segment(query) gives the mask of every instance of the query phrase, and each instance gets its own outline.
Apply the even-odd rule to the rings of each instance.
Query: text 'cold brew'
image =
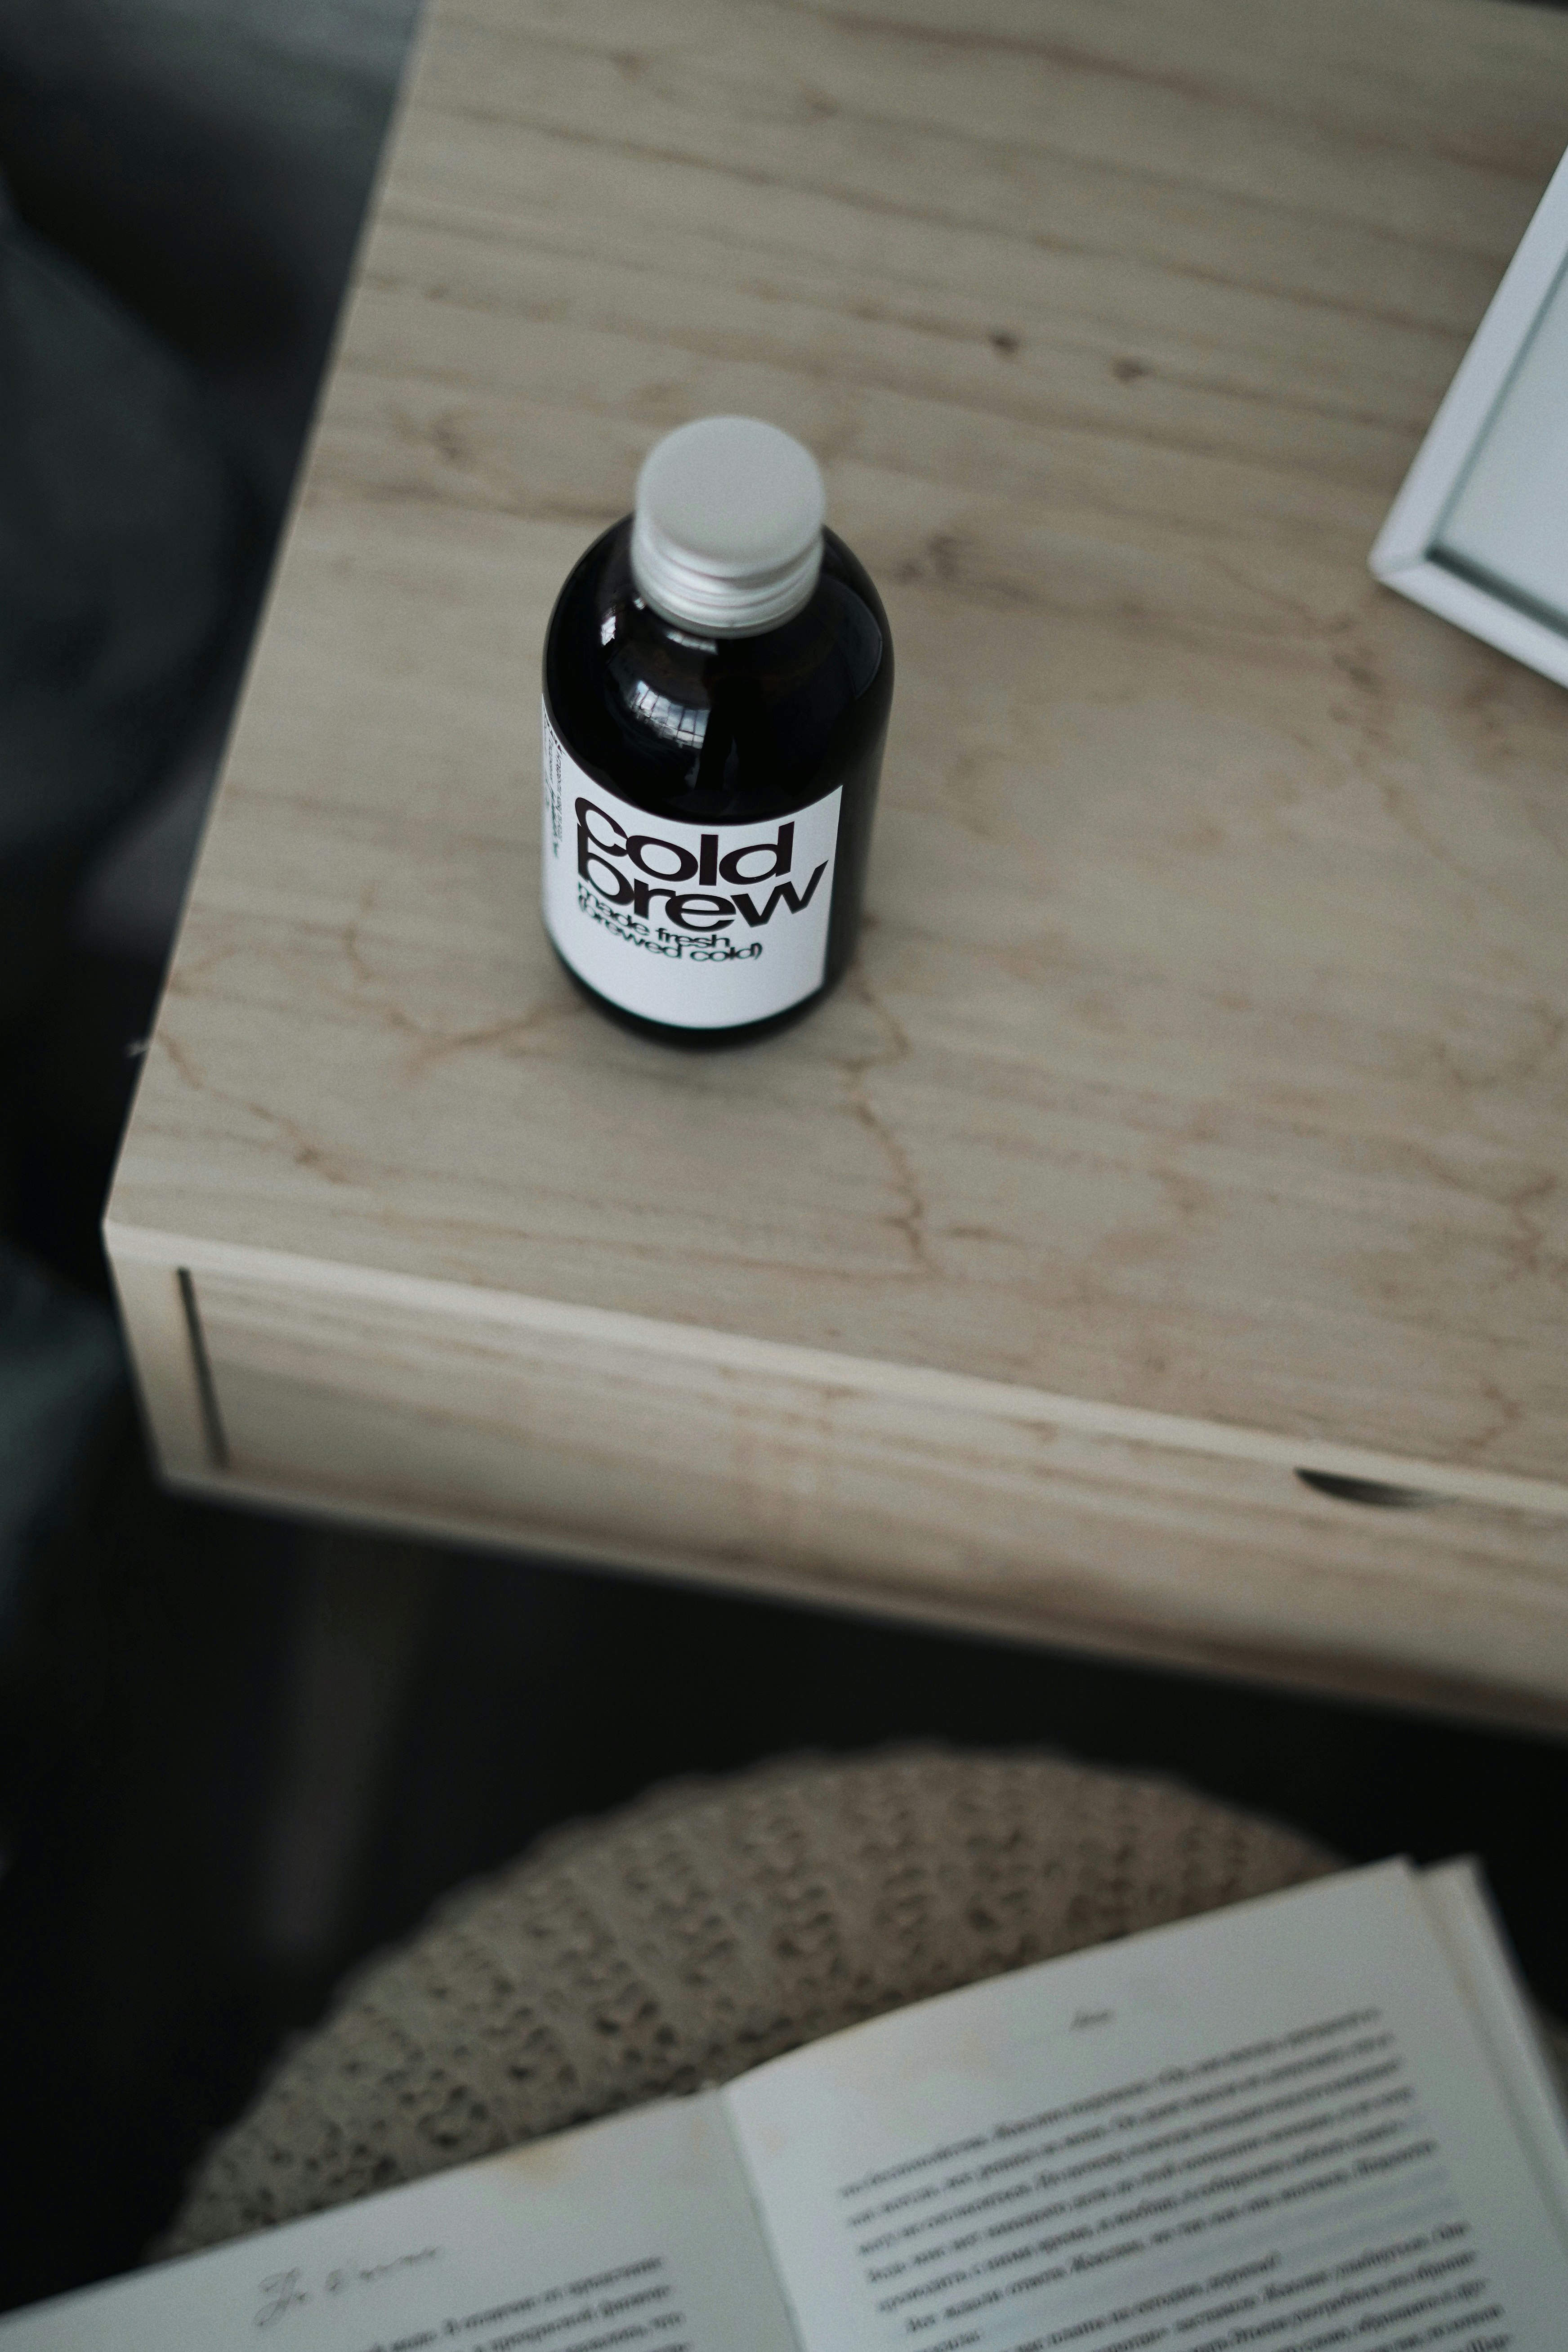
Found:
[[[809,452],[776,428],[751,418],[714,417],[683,426],[654,448],[639,477],[636,511],[595,541],[565,582],[546,635],[543,687],[543,909],[550,938],[573,977],[608,1010],[689,1042],[734,1037],[802,1011],[838,979],[854,952],[893,682],[892,646],[883,605],[862,565],[825,524],[823,480]]]

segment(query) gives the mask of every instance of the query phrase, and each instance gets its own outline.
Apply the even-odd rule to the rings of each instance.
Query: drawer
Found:
[[[1568,1727],[1568,1500],[1552,1488],[1040,1395],[1027,1391],[432,1285],[400,1297],[292,1279],[121,1267],[149,1405],[171,1474],[202,1486],[542,1553],[700,1577],[731,1586],[1553,1727]]]

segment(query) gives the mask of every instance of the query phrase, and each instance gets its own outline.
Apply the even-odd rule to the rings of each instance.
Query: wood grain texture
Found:
[[[665,1330],[630,1318],[504,1310],[505,1302],[407,1296],[204,1272],[195,1284],[230,1474],[252,1491],[324,1498],[494,1540],[525,1525],[552,1553],[700,1570],[734,1584],[1037,1634],[1068,1633],[1098,1647],[1377,1692],[1418,1677],[1454,1705],[1482,1713],[1506,1690],[1512,1717],[1568,1729],[1555,1668],[1568,1637],[1568,1581],[1562,1576],[1563,1516],[1478,1494],[1436,1496],[1395,1513],[1352,1511],[1303,1485],[1291,1464],[1264,1444],[1226,1456],[1204,1443],[1204,1426],[1128,1413],[1111,1429],[1071,1402],[986,1382],[906,1375],[828,1354]]]
[[[1247,1435],[1386,1455],[1439,1493],[1460,1474],[1522,1482],[1544,1516],[1523,1542],[1542,1607],[1526,1647],[1478,1650],[1479,1678],[1568,1695],[1568,816],[1563,692],[1373,586],[1365,551],[1568,133],[1568,22],[1475,0],[1224,0],[795,5],[784,0],[644,0],[637,9],[452,0],[435,7],[395,144],[119,1172],[109,1226],[117,1257],[213,1267],[227,1249],[317,1272],[427,1283],[843,1358],[851,1388],[876,1366],[996,1384],[1207,1425],[1222,1465]],[[773,416],[820,452],[834,520],[884,589],[900,666],[862,954],[840,993],[799,1029],[741,1053],[676,1055],[613,1030],[568,990],[537,924],[537,674],[549,604],[581,546],[627,505],[639,457],[673,423],[723,408]],[[1371,1547],[1401,1562],[1375,1602],[1350,1568],[1320,1623],[1289,1544],[1269,1553],[1258,1647],[1365,1650],[1436,1688],[1420,1560],[1479,1617],[1496,1569],[1326,1502],[1302,1521],[1344,1565]],[[1048,1499],[1033,1523],[1039,1631],[1128,1616]],[[1031,1573],[1001,1458],[965,1492],[972,1541],[1015,1580]],[[841,1572],[895,1583],[921,1554],[917,1480]],[[543,1541],[563,1512],[525,1483],[506,1506],[516,1536]],[[1172,1622],[1204,1617],[1201,1544],[1170,1582]],[[289,1487],[280,1439],[253,1458],[233,1431],[237,1472]],[[628,1377],[662,1390],[673,1358],[628,1347]],[[699,1454],[712,1400],[659,1444]],[[285,1423],[283,1354],[267,1373],[266,1426]],[[826,1522],[810,1574],[833,1582]]]

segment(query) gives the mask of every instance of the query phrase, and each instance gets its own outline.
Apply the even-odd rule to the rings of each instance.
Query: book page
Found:
[[[660,2105],[471,2165],[0,2321],[3,2352],[231,2352],[263,2346],[274,2352],[795,2352],[795,2339],[728,2130],[712,2095]]]
[[[723,2094],[805,2352],[1319,2352],[1346,2345],[1378,2352],[1564,2352],[1568,2265],[1539,2185],[1406,1865],[1390,1863],[1057,1960],[900,2011],[766,2065]]]
[[[1516,1973],[1477,1865],[1462,1860],[1424,1870],[1415,1883],[1501,2082],[1521,2139],[1531,2155],[1568,2248],[1568,2127],[1559,2090],[1525,2009],[1528,1992]]]

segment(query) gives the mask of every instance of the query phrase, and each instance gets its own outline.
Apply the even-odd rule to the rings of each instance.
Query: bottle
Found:
[[[638,477],[636,511],[598,538],[567,577],[549,625],[543,660],[543,912],[548,933],[569,974],[605,1013],[667,1041],[706,1045],[752,1038],[805,1011],[840,978],[855,950],[894,674],[887,614],[865,569],[824,522],[823,480],[811,453],[773,425],[727,415],[687,424],[656,446]]]

